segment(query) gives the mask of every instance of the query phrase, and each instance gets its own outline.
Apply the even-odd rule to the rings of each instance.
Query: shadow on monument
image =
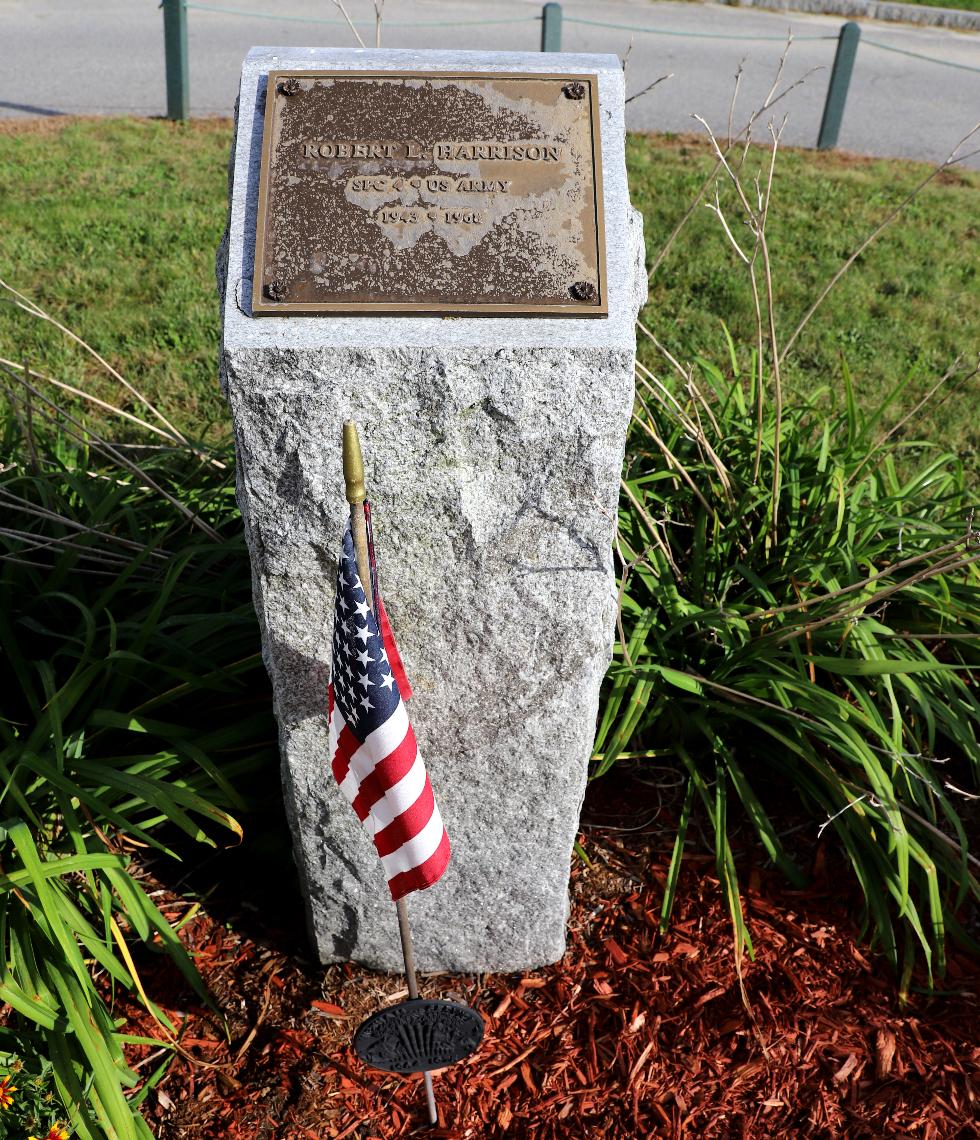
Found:
[[[279,685],[278,714],[293,725],[319,717],[326,725],[328,690],[330,671],[325,662],[311,657],[280,639],[267,635],[266,651],[272,658],[274,671],[282,678]],[[360,872],[348,853],[332,838],[325,811],[311,824],[315,839],[315,854],[305,856],[323,867],[342,867],[350,879],[359,880]],[[358,940],[358,915],[353,907],[344,904],[341,928],[331,931],[333,956],[342,960],[350,957]],[[301,827],[291,817],[290,801],[296,805],[299,795],[292,783],[292,774],[287,765],[282,764],[279,790],[287,795],[279,800],[285,825],[284,843],[292,844],[292,834],[301,834]],[[305,924],[304,934],[313,929],[313,884],[303,884],[303,872],[294,866],[292,871],[302,893],[300,913]],[[328,755],[323,756],[323,781],[334,784]],[[342,884],[338,881],[335,885],[339,891]]]
[[[267,634],[264,655],[267,661],[271,655],[273,668],[280,678],[277,697],[277,714],[293,725],[320,716],[326,724],[330,669],[326,662],[311,657],[283,640]],[[332,601],[334,574],[325,578],[325,589]],[[324,773],[328,771],[327,758],[324,758]]]

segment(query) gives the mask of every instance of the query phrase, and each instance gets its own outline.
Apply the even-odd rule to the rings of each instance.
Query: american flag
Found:
[[[405,707],[410,691],[378,591],[368,505],[364,504],[368,523],[370,573],[375,610],[369,606],[358,571],[349,520],[345,530],[337,579],[331,683],[329,689],[330,749],[334,777],[377,847],[393,900],[434,884],[444,872],[450,855],[449,842]]]

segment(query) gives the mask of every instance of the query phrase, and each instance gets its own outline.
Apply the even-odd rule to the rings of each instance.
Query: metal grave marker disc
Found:
[[[374,1068],[404,1074],[442,1068],[464,1059],[478,1048],[484,1033],[484,1022],[475,1010],[459,1003],[415,998],[382,1010],[368,1018],[360,1025],[354,1036],[353,1046],[360,1059]]]
[[[607,305],[597,80],[594,75],[272,71],[268,75],[257,221],[252,303],[253,315],[335,314],[421,314],[606,316]]]

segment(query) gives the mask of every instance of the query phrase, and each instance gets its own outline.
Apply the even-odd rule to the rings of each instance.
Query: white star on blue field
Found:
[[[399,703],[400,695],[383,646],[376,620],[368,605],[357,571],[351,531],[348,527],[344,536],[342,557],[338,568],[333,647],[333,672],[332,681],[335,701],[344,719],[361,741],[387,720]]]

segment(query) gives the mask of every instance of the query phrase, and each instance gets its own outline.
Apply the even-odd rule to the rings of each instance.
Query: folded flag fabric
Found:
[[[337,581],[333,646],[333,664],[329,691],[330,749],[334,777],[377,847],[393,900],[436,883],[443,873],[450,857],[449,842],[404,704],[410,692],[378,591],[374,552],[369,530],[369,557],[374,609],[368,603],[359,575],[349,520],[344,534]]]

